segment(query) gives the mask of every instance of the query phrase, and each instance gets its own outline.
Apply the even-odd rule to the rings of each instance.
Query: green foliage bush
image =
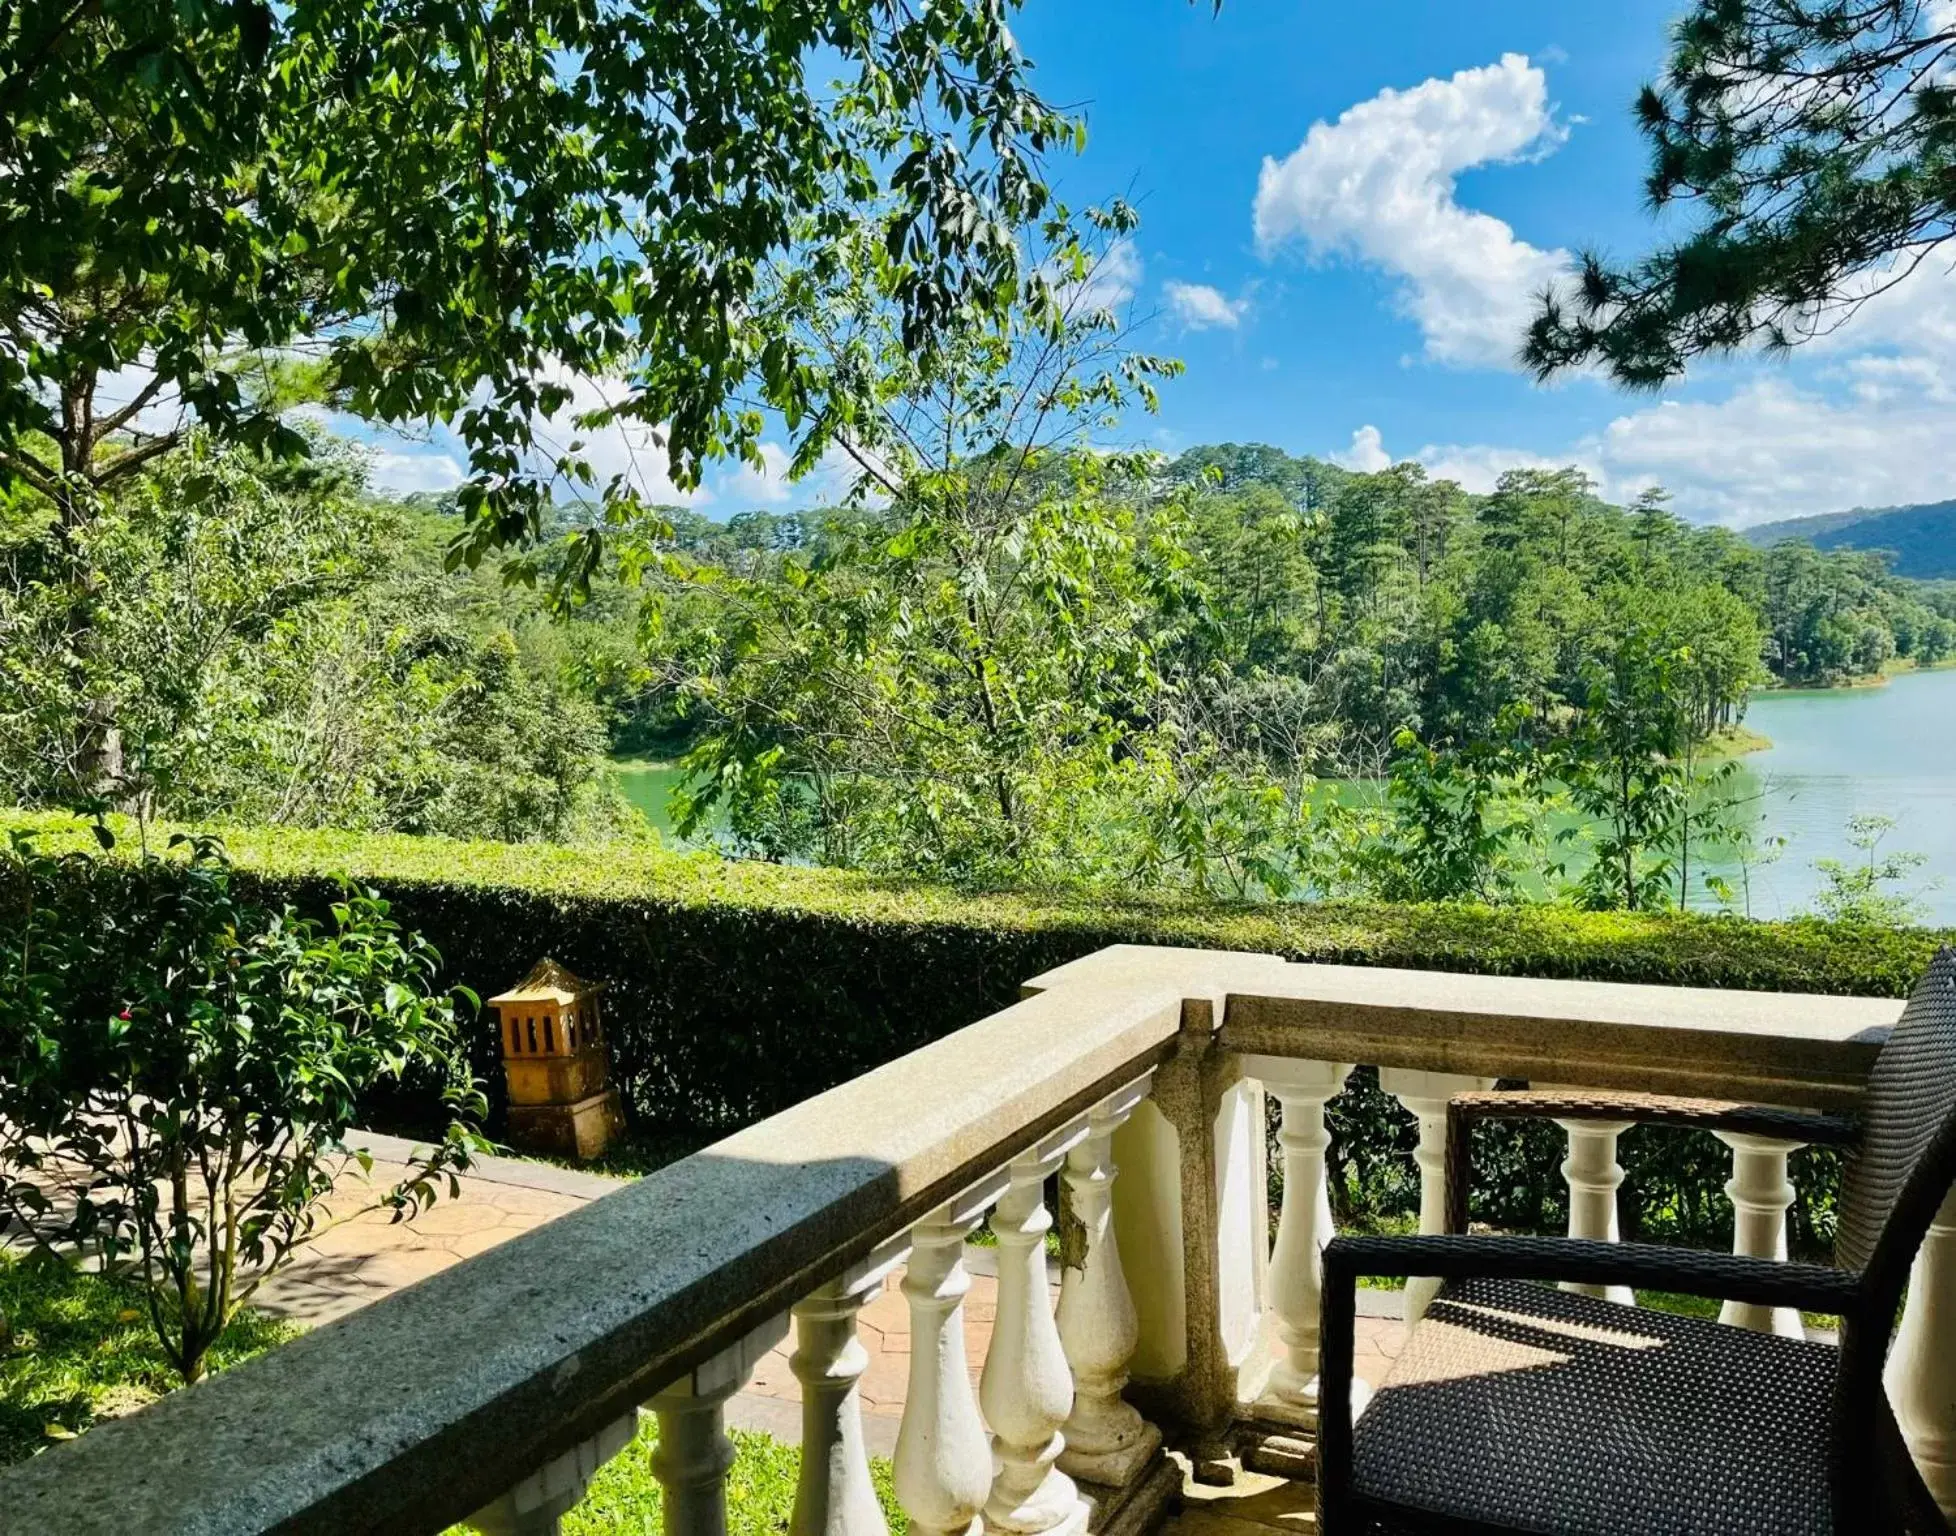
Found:
[[[401,930],[379,897],[343,883],[317,920],[282,904],[260,908],[237,891],[220,845],[208,836],[172,836],[167,857],[144,849],[133,859],[43,853],[31,835],[13,828],[0,848],[0,1204],[8,1237],[56,1253],[87,1254],[138,1281],[162,1352],[188,1383],[201,1376],[208,1352],[258,1286],[336,1219],[326,1204],[356,1159],[342,1141],[377,1085],[416,1079],[448,1121],[431,1152],[417,1153],[399,1185],[371,1191],[365,1207],[403,1221],[432,1203],[478,1147],[482,1096],[465,1069],[456,1006],[432,982],[439,959],[423,938]],[[115,851],[114,838],[96,826],[103,850]]]
[[[1731,1172],[1731,1153],[1711,1133],[1640,1125],[1623,1134],[1618,1159],[1626,1174],[1618,1204],[1623,1236],[1628,1241],[1669,1242],[1723,1249],[1733,1241],[1733,1212],[1722,1190]],[[1327,1106],[1327,1123],[1333,1135],[1329,1164],[1332,1201],[1340,1226],[1364,1230],[1408,1230],[1420,1206],[1420,1179],[1412,1158],[1417,1141],[1416,1120],[1379,1086],[1375,1068],[1359,1067],[1342,1095]],[[1549,1233],[1567,1230],[1567,1188],[1558,1170],[1567,1148],[1561,1129],[1540,1120],[1488,1123],[1476,1131],[1470,1221],[1500,1230]],[[1792,1157],[1791,1174],[1797,1197],[1789,1213],[1789,1247],[1794,1256],[1823,1261],[1831,1248],[1842,1158],[1834,1148],[1804,1148]]]
[[[258,886],[258,899],[317,913],[338,895],[340,872],[378,890],[404,928],[421,933],[444,957],[443,981],[489,995],[545,954],[604,984],[617,1079],[635,1120],[648,1129],[723,1131],[775,1112],[1012,1002],[1026,977],[1114,942],[1257,950],[1300,960],[1471,972],[1904,997],[1943,936],[1934,931],[1668,914],[1586,913],[1563,908],[1358,904],[1227,904],[1025,893],[978,895],[842,871],[738,862],[641,846],[582,848],[244,828],[225,833],[240,884]],[[1703,1238],[1722,1216],[1723,1155],[1665,1131],[1625,1137],[1647,1235]],[[1334,1105],[1346,1208],[1362,1217],[1416,1202],[1403,1111],[1372,1088]],[[1554,1223],[1560,1212],[1559,1146],[1488,1141],[1481,1151],[1477,1216],[1517,1226]],[[54,817],[15,817],[41,830],[43,846],[93,847],[83,823]],[[500,1092],[494,1028],[479,1022],[472,1040],[475,1070]],[[437,1116],[412,1100],[381,1107],[404,1129]],[[1826,1216],[1818,1206],[1801,1214],[1804,1235]]]

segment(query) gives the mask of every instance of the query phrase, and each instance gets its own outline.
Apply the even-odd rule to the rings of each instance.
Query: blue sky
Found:
[[[1579,463],[1616,499],[1661,482],[1688,516],[1732,523],[1956,494],[1956,285],[1942,268],[1920,272],[1837,334],[1787,360],[1747,357],[1705,366],[1661,397],[1627,395],[1591,377],[1538,388],[1511,361],[1531,295],[1584,246],[1633,255],[1662,233],[1641,202],[1644,148],[1629,119],[1635,90],[1659,69],[1672,2],[1388,0],[1361,8],[1307,0],[1227,0],[1220,15],[1184,0],[1028,0],[1015,28],[1047,97],[1085,112],[1088,149],[1049,167],[1073,204],[1126,195],[1139,205],[1144,223],[1119,264],[1148,345],[1187,362],[1156,419],[1135,421],[1133,435],[1170,451],[1205,441],[1260,441],[1370,469],[1411,457],[1477,491],[1510,465]],[[711,514],[809,500],[810,491],[746,469],[713,477],[698,502]],[[438,440],[386,447],[380,479],[401,486],[434,485],[455,474],[455,453]]]
[[[1429,441],[1502,441],[1552,452],[1608,414],[1604,390],[1539,391],[1502,366],[1513,340],[1472,347],[1455,333],[1432,358],[1404,279],[1352,243],[1335,208],[1313,207],[1305,223],[1323,227],[1319,242],[1293,217],[1266,249],[1257,240],[1258,181],[1266,159],[1288,160],[1314,127],[1339,137],[1338,118],[1382,94],[1492,66],[1501,76],[1423,111],[1409,102],[1392,118],[1430,116],[1465,139],[1490,126],[1521,146],[1459,173],[1453,201],[1506,223],[1516,240],[1547,248],[1592,240],[1629,249],[1647,233],[1636,199],[1641,149],[1626,120],[1629,95],[1660,59],[1666,5],[1396,3],[1367,12],[1314,0],[1226,0],[1222,14],[1171,0],[1076,0],[1028,7],[1018,31],[1051,97],[1084,105],[1090,132],[1086,155],[1058,169],[1068,195],[1130,190],[1142,209],[1143,299],[1162,309],[1160,337],[1190,368],[1162,419],[1176,440],[1254,439],[1319,453],[1343,447],[1367,423],[1403,452]],[[1378,121],[1307,158],[1324,163],[1323,180],[1366,173],[1367,134],[1383,155],[1439,133]],[[1209,285],[1245,307],[1235,326],[1184,326],[1160,290],[1166,282]],[[1346,197],[1350,222],[1391,222],[1389,211]],[[1525,313],[1526,278],[1505,302]],[[1539,105],[1515,102],[1539,80]]]

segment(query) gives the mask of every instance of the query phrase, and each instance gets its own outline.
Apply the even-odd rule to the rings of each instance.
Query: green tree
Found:
[[[1593,858],[1577,880],[1576,895],[1589,908],[1643,910],[1666,905],[1675,873],[1675,844],[1690,789],[1680,761],[1688,720],[1676,684],[1685,656],[1648,628],[1634,625],[1606,655],[1587,662],[1580,716],[1558,749],[1557,775],[1567,786],[1574,804],[1595,823]]]
[[[1654,561],[1669,553],[1682,528],[1680,521],[1668,508],[1669,493],[1660,487],[1651,487],[1639,493],[1631,509],[1634,539],[1639,549],[1639,571],[1648,572]]]
[[[23,805],[73,805],[103,793],[141,816],[383,828],[514,839],[607,834],[627,825],[602,777],[607,732],[597,696],[618,663],[579,644],[599,629],[584,614],[552,630],[524,588],[505,588],[492,571],[442,573],[441,550],[457,524],[453,515],[381,501],[366,493],[364,456],[350,445],[321,438],[306,458],[287,462],[197,436],[122,487],[77,544],[101,578],[85,667],[64,653],[72,588],[47,576],[46,549],[31,529],[0,551],[0,792]],[[78,713],[101,703],[119,723],[118,773],[109,781],[74,753]],[[621,611],[613,624],[629,641],[629,618]]]
[[[1497,735],[1444,750],[1423,744],[1410,732],[1401,732],[1386,787],[1387,816],[1379,837],[1365,851],[1372,890],[1388,901],[1514,901],[1525,891],[1525,876],[1544,872],[1528,866],[1547,801],[1539,778],[1541,755],[1524,736],[1525,707],[1509,710]]]
[[[1178,606],[1184,532],[1165,513],[1144,519],[1122,490],[1147,467],[1141,458],[1088,452],[1092,437],[1132,398],[1152,406],[1154,383],[1177,366],[1127,349],[1105,297],[1104,265],[1133,227],[1132,213],[1118,206],[1092,218],[1100,238],[1082,244],[1061,219],[1005,330],[976,326],[936,357],[912,354],[886,292],[881,245],[863,242],[842,300],[815,287],[793,291],[807,328],[887,381],[878,411],[851,423],[845,441],[861,470],[859,507],[831,517],[812,551],[787,550],[761,562],[756,578],[659,555],[660,594],[704,585],[719,599],[699,630],[652,634],[669,684],[692,700],[707,724],[691,754],[677,820],[689,834],[719,816],[762,853],[925,872],[962,881],[1076,877],[1088,870],[1106,815],[1093,807],[1112,777],[1144,774],[1156,759],[1134,746],[1161,714],[1156,635]]]
[[[1047,207],[1035,155],[1077,133],[1032,94],[1002,6],[813,0],[761,7],[633,6],[589,0],[423,6],[344,0],[294,7],[28,4],[10,7],[0,38],[0,161],[8,230],[0,315],[10,365],[0,376],[0,466],[59,501],[103,488],[176,440],[138,427],[140,408],[176,396],[207,428],[297,448],[265,388],[266,353],[303,339],[323,352],[325,384],[364,414],[410,420],[459,412],[479,479],[468,503],[486,539],[534,531],[542,509],[522,456],[537,446],[531,416],[565,401],[564,373],[609,372],[634,359],[624,414],[662,425],[682,476],[710,453],[752,442],[759,426],[727,404],[751,379],[778,405],[806,408],[818,395],[803,349],[756,303],[768,259],[789,247],[813,263],[878,201],[906,344],[918,348],[969,306],[995,310],[1019,277],[1017,226]],[[108,376],[135,364],[145,371],[129,401],[100,406]],[[811,78],[817,49],[836,84]]]
[[[1048,210],[1040,155],[1078,140],[1078,126],[1037,99],[1007,24],[1010,5],[832,0],[725,6],[697,0],[493,0],[488,5],[364,0],[206,5],[25,0],[0,12],[0,458],[0,493],[45,503],[49,564],[72,590],[63,608],[77,694],[89,663],[100,583],[81,546],[112,493],[199,428],[225,441],[287,455],[305,446],[281,411],[300,392],[389,423],[452,419],[470,451],[458,552],[471,558],[542,533],[555,487],[582,487],[635,512],[630,475],[599,483],[575,433],[565,443],[547,425],[589,386],[579,429],[621,418],[659,431],[677,483],[691,485],[709,456],[758,453],[762,402],[781,411],[813,457],[874,381],[824,365],[763,295],[781,257],[819,273],[872,210],[905,345],[926,353],[943,327],[1000,309],[1018,290],[1021,226]],[[90,699],[71,753],[96,777],[115,777],[120,728],[106,699]],[[589,578],[605,533],[600,520],[583,530],[584,559],[556,567],[573,584]]]
[[[1915,852],[1881,853],[1881,846],[1897,824],[1892,817],[1861,813],[1848,819],[1849,843],[1863,856],[1855,862],[1824,858],[1813,861],[1825,883],[1814,899],[1818,913],[1829,920],[1897,926],[1920,920],[1924,907],[1917,894],[1894,889],[1927,861],[1924,855]]]
[[[1216,652],[1229,666],[1251,672],[1289,669],[1307,652],[1314,635],[1320,575],[1307,550],[1320,529],[1320,515],[1304,511],[1269,482],[1253,482],[1234,490],[1205,489],[1194,501],[1194,537],[1210,581],[1216,628],[1213,638]]]
[[[1681,373],[1692,358],[1760,341],[1781,348],[1829,331],[1853,308],[1932,258],[1956,233],[1956,93],[1948,83],[1956,29],[1946,9],[1916,0],[1697,0],[1673,26],[1663,82],[1643,89],[1635,110],[1651,154],[1644,195],[1658,211],[1683,202],[1698,215],[1688,234],[1626,268],[1587,254],[1571,292],[1547,294],[1525,342],[1524,359],[1542,376],[1592,361],[1631,387],[1652,388]]]
[[[1763,601],[1769,636],[1764,658],[1775,675],[1789,683],[1828,685],[1880,672],[1891,657],[1935,649],[1938,637],[1933,611],[1914,599],[1908,586],[1889,575],[1882,555],[1847,550],[1822,553],[1804,541],[1790,541],[1772,546],[1763,557]]]
[[[208,1350],[259,1286],[308,1242],[361,1210],[328,1211],[327,1202],[357,1160],[343,1143],[364,1096],[378,1085],[416,1077],[451,1118],[431,1150],[415,1159],[404,1180],[361,1206],[407,1220],[429,1205],[484,1143],[475,1129],[487,1105],[469,1073],[452,1001],[433,986],[436,957],[423,940],[403,932],[372,893],[347,889],[329,925],[251,904],[234,889],[219,844],[193,840],[184,863],[145,853],[132,867],[81,855],[52,859],[16,831],[0,858],[0,1005],[10,1025],[0,1036],[0,1199],[12,1220],[40,1247],[87,1250],[144,1285],[151,1322],[166,1356],[187,1383],[200,1377]]]

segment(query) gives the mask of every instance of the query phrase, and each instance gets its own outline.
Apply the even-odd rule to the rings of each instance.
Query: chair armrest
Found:
[[[1490,1236],[1336,1237],[1323,1251],[1319,1372],[1319,1463],[1320,1517],[1324,1530],[1344,1530],[1351,1485],[1352,1419],[1350,1395],[1353,1363],[1356,1279],[1361,1275],[1511,1278],[1589,1284],[1624,1284],[1766,1305],[1783,1305],[1840,1315],[1857,1324],[1865,1315],[1858,1273],[1819,1266],[1655,1246],[1574,1239]]]
[[[1467,1202],[1471,1179],[1471,1131],[1475,1122],[1488,1119],[1610,1120],[1749,1134],[1790,1142],[1842,1146],[1854,1144],[1860,1137],[1860,1123],[1849,1116],[1732,1101],[1623,1092],[1579,1090],[1531,1090],[1461,1094],[1449,1101],[1447,1140],[1447,1230],[1463,1234],[1467,1227]]]
[[[1328,1298],[1335,1284],[1349,1287],[1360,1275],[1506,1278],[1659,1289],[1770,1306],[1789,1306],[1832,1314],[1855,1315],[1861,1306],[1860,1274],[1838,1268],[1664,1246],[1550,1237],[1468,1236],[1336,1237],[1323,1253],[1324,1293]]]

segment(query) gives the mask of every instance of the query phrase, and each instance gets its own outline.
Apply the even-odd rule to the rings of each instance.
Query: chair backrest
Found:
[[[1875,1297],[1889,1291],[1897,1304],[1912,1259],[1956,1174],[1956,949],[1944,948],[1935,957],[1878,1057],[1867,1086],[1862,1143],[1848,1165],[1839,1205],[1836,1258],[1843,1267],[1862,1271]]]

